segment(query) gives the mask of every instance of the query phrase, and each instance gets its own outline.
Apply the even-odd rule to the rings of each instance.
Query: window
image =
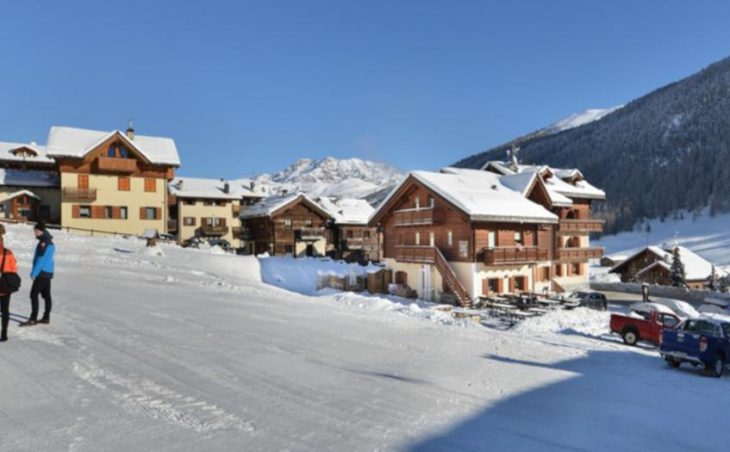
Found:
[[[120,146],[119,149],[119,157],[124,159],[128,158],[129,155],[127,150],[124,146]]]
[[[364,232],[363,230],[363,237],[369,239],[370,237],[370,232],[369,230],[365,230]]]
[[[121,208],[120,206],[120,218],[126,220],[128,217],[128,209],[126,206],[122,206]]]
[[[156,219],[156,215],[157,209],[153,207],[145,207],[143,211],[144,213],[143,219],[148,220],[154,220]]]
[[[514,236],[514,240],[516,245],[524,245],[524,236],[522,231],[515,231]]]
[[[104,218],[107,219],[112,219],[113,217],[113,208],[110,206],[105,206],[104,209]]]
[[[459,241],[459,256],[462,258],[467,258],[469,253],[469,242],[467,241]]]
[[[346,231],[346,238],[350,239],[353,238],[353,231],[351,229]]]
[[[157,190],[157,186],[156,179],[152,178],[145,178],[144,182],[144,186],[145,192],[156,192]]]
[[[573,263],[572,266],[572,274],[575,275],[581,275],[582,273],[582,267],[580,263]]]
[[[186,226],[195,226],[196,222],[195,219],[196,221],[195,217],[184,217],[183,220],[183,225]]]
[[[117,153],[116,144],[113,144],[109,146],[107,153],[107,157],[111,158],[115,158],[117,155]]]
[[[541,267],[539,271],[540,273],[541,281],[549,281],[550,279],[550,267]]]
[[[118,190],[121,191],[130,191],[130,178],[128,177],[119,177],[118,180]]]
[[[417,232],[415,234],[415,245],[420,245],[420,234],[421,233]]]
[[[491,278],[489,279],[488,280],[488,293],[499,293],[500,291],[500,280],[497,278]]]
[[[418,197],[417,196],[414,200],[414,206],[417,210],[418,209],[420,208],[420,198]]]
[[[79,209],[79,216],[82,218],[91,218],[91,207],[89,206],[80,206]]]
[[[290,219],[284,219],[284,225],[286,229],[291,229],[292,227],[292,220]]]
[[[563,268],[562,264],[556,264],[555,266],[555,270],[556,276],[562,277],[563,275]]]
[[[433,232],[429,232],[429,246],[434,247],[435,245],[435,233]]]
[[[431,208],[435,207],[435,198],[432,196],[430,196],[429,199],[429,207],[431,207]]]
[[[526,277],[522,276],[518,277],[514,277],[514,286],[515,290],[524,291],[526,286]]]
[[[492,249],[496,247],[496,235],[495,231],[488,231],[488,248]]]
[[[453,246],[453,234],[451,230],[450,229],[447,233],[447,244],[449,247]]]
[[[77,185],[79,189],[88,189],[89,187],[89,176],[87,175],[78,175],[78,178]]]
[[[312,219],[306,219],[305,222],[305,226],[308,227],[312,227],[313,223]]]
[[[205,206],[212,206],[214,205],[214,201],[210,200],[204,200],[204,202],[203,202]]]

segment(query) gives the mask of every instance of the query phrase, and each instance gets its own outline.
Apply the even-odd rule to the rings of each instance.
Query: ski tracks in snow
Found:
[[[134,415],[143,415],[153,419],[164,421],[172,425],[194,430],[200,434],[220,430],[236,430],[250,432],[255,431],[253,423],[245,421],[215,405],[177,392],[167,387],[146,379],[138,379],[131,376],[124,376],[107,369],[103,369],[90,361],[74,363],[73,370],[77,376],[89,384],[111,395],[114,402],[118,404],[127,412]]]

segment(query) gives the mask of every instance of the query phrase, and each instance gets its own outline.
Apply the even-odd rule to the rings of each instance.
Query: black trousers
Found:
[[[35,278],[32,285],[30,297],[31,297],[31,309],[32,307],[30,318],[32,320],[37,320],[38,318],[39,295],[44,299],[45,307],[43,318],[48,319],[50,316],[52,306],[51,289],[51,278],[43,276],[40,276]]]
[[[0,333],[1,337],[7,337],[7,332],[10,316],[9,306],[11,295],[2,295],[0,298],[1,323],[2,328]]]

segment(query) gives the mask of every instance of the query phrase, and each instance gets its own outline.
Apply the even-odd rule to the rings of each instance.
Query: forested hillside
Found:
[[[600,208],[602,216],[607,220],[606,233],[629,229],[640,218],[663,218],[680,209],[698,210],[709,205],[710,213],[730,211],[730,57],[712,65],[698,73],[650,93],[629,103],[596,121],[560,132],[546,135],[531,134],[496,148],[465,158],[455,164],[462,167],[478,167],[488,160],[504,158],[505,150],[517,142],[521,147],[521,160],[527,163],[542,163],[557,167],[578,167],[592,183],[606,190],[608,199]]]

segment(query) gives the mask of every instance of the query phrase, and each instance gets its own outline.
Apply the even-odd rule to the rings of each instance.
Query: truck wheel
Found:
[[[636,331],[632,329],[629,329],[624,331],[623,335],[623,339],[625,344],[633,346],[637,343],[639,339],[639,335]]]
[[[725,368],[725,361],[723,355],[717,355],[714,361],[710,363],[706,364],[706,370],[709,375],[718,378],[722,376],[724,372]]]
[[[671,358],[667,358],[666,360],[669,366],[674,369],[679,368],[682,363],[682,361],[677,359]]]

